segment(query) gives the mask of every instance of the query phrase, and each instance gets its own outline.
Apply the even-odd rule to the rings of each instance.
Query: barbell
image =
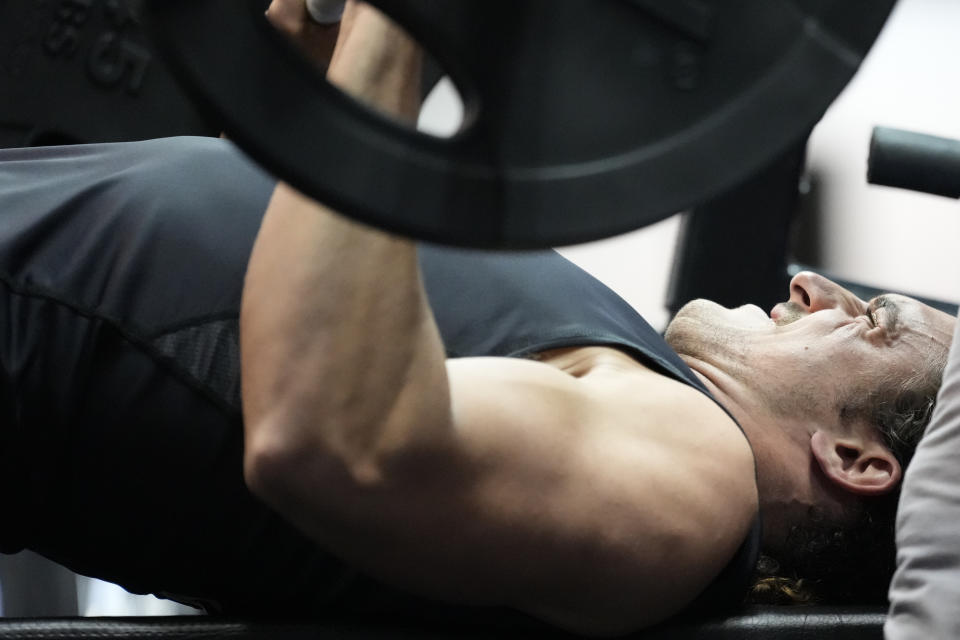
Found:
[[[145,21],[159,48],[198,105],[222,122],[228,135],[262,165],[306,193],[363,222],[423,240],[463,246],[512,249],[565,245],[611,236],[658,221],[736,185],[804,137],[856,71],[896,0],[370,0],[420,41],[457,85],[467,113],[461,131],[446,139],[415,132],[363,106],[333,87],[263,18],[263,0],[143,0]]]

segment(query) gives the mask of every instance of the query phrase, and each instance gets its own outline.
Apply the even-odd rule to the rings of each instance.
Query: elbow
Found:
[[[249,490],[266,503],[282,512],[292,505],[321,507],[325,505],[332,507],[345,500],[356,499],[376,488],[382,483],[381,465],[375,463],[371,457],[352,455],[350,448],[325,439],[298,436],[306,430],[290,429],[291,424],[273,425],[262,422],[247,427],[243,464],[244,479]]]
[[[253,494],[269,505],[282,511],[283,505],[302,500],[304,495],[308,494],[320,464],[321,451],[303,440],[302,431],[291,429],[290,421],[266,416],[258,420],[246,422],[245,429],[243,472],[246,485]]]
[[[249,490],[255,495],[269,504],[274,505],[293,492],[296,471],[302,464],[297,462],[297,458],[302,456],[302,452],[283,439],[272,434],[271,430],[262,428],[256,429],[247,428],[243,461],[244,480]]]

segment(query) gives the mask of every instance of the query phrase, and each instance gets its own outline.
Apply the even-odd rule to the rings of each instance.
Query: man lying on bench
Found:
[[[761,512],[765,520],[762,544],[794,571],[797,556],[820,551],[815,576],[836,592],[850,587],[840,575],[891,562],[876,546],[891,520],[876,521],[885,496],[898,487],[906,443],[915,439],[932,407],[954,320],[909,298],[885,295],[865,302],[812,273],[793,278],[789,301],[768,315],[754,307],[727,310],[702,300],[684,307],[666,331],[668,347],[634,321],[622,320],[543,257],[513,258],[515,273],[495,283],[485,264],[504,265],[505,259],[478,255],[442,271],[454,301],[431,295],[432,269],[422,275],[415,244],[353,223],[281,184],[271,202],[249,266],[241,321],[247,478],[254,491],[322,545],[392,585],[442,600],[512,607],[573,630],[607,633],[653,624],[689,605],[714,579],[731,580]],[[363,4],[353,7],[328,76],[343,89],[397,118],[416,120],[420,51],[408,38]],[[452,338],[443,330],[449,317],[459,326]]]
[[[679,613],[728,610],[750,592],[804,600],[809,586],[830,600],[883,598],[892,561],[892,510],[903,467],[932,409],[955,320],[904,296],[883,296],[867,301],[810,272],[793,278],[787,301],[770,312],[694,301],[675,317],[663,339],[609,289],[554,253],[497,254],[424,247],[347,221],[253,167],[228,141],[185,138],[140,143],[0,151],[0,308],[3,314],[0,471],[7,496],[0,550],[33,549],[77,571],[227,613],[322,615],[324,611],[414,607],[427,602],[516,610],[570,630],[608,634],[649,626]],[[345,90],[396,118],[414,119],[421,51],[370,7],[351,3],[346,12],[329,77]],[[275,1],[270,17],[288,33],[310,39],[339,28],[310,25],[301,0]]]

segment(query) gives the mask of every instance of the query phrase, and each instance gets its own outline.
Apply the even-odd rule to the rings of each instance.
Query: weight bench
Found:
[[[55,638],[59,640],[195,640],[205,639],[234,640],[371,640],[403,638],[421,640],[436,638],[499,639],[539,637],[572,637],[566,634],[527,628],[508,628],[471,622],[467,624],[374,618],[337,618],[320,621],[264,621],[206,617],[160,617],[156,618],[100,618],[0,619],[0,640],[34,640]],[[641,640],[766,640],[772,638],[779,640],[882,640],[886,609],[878,607],[767,606],[749,608],[739,615],[726,618],[693,622],[675,621],[661,627],[629,636]]]

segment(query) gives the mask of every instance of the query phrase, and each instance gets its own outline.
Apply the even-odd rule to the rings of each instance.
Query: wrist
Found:
[[[298,47],[306,58],[316,64],[319,69],[325,70],[330,63],[340,30],[338,23],[323,25],[314,22],[308,13],[305,0],[273,0],[266,12],[267,18],[272,25]]]
[[[389,18],[371,5],[362,2],[352,4],[345,26],[329,69],[328,79],[346,93],[370,106],[395,117],[415,120],[419,111],[422,52],[419,44]]]

